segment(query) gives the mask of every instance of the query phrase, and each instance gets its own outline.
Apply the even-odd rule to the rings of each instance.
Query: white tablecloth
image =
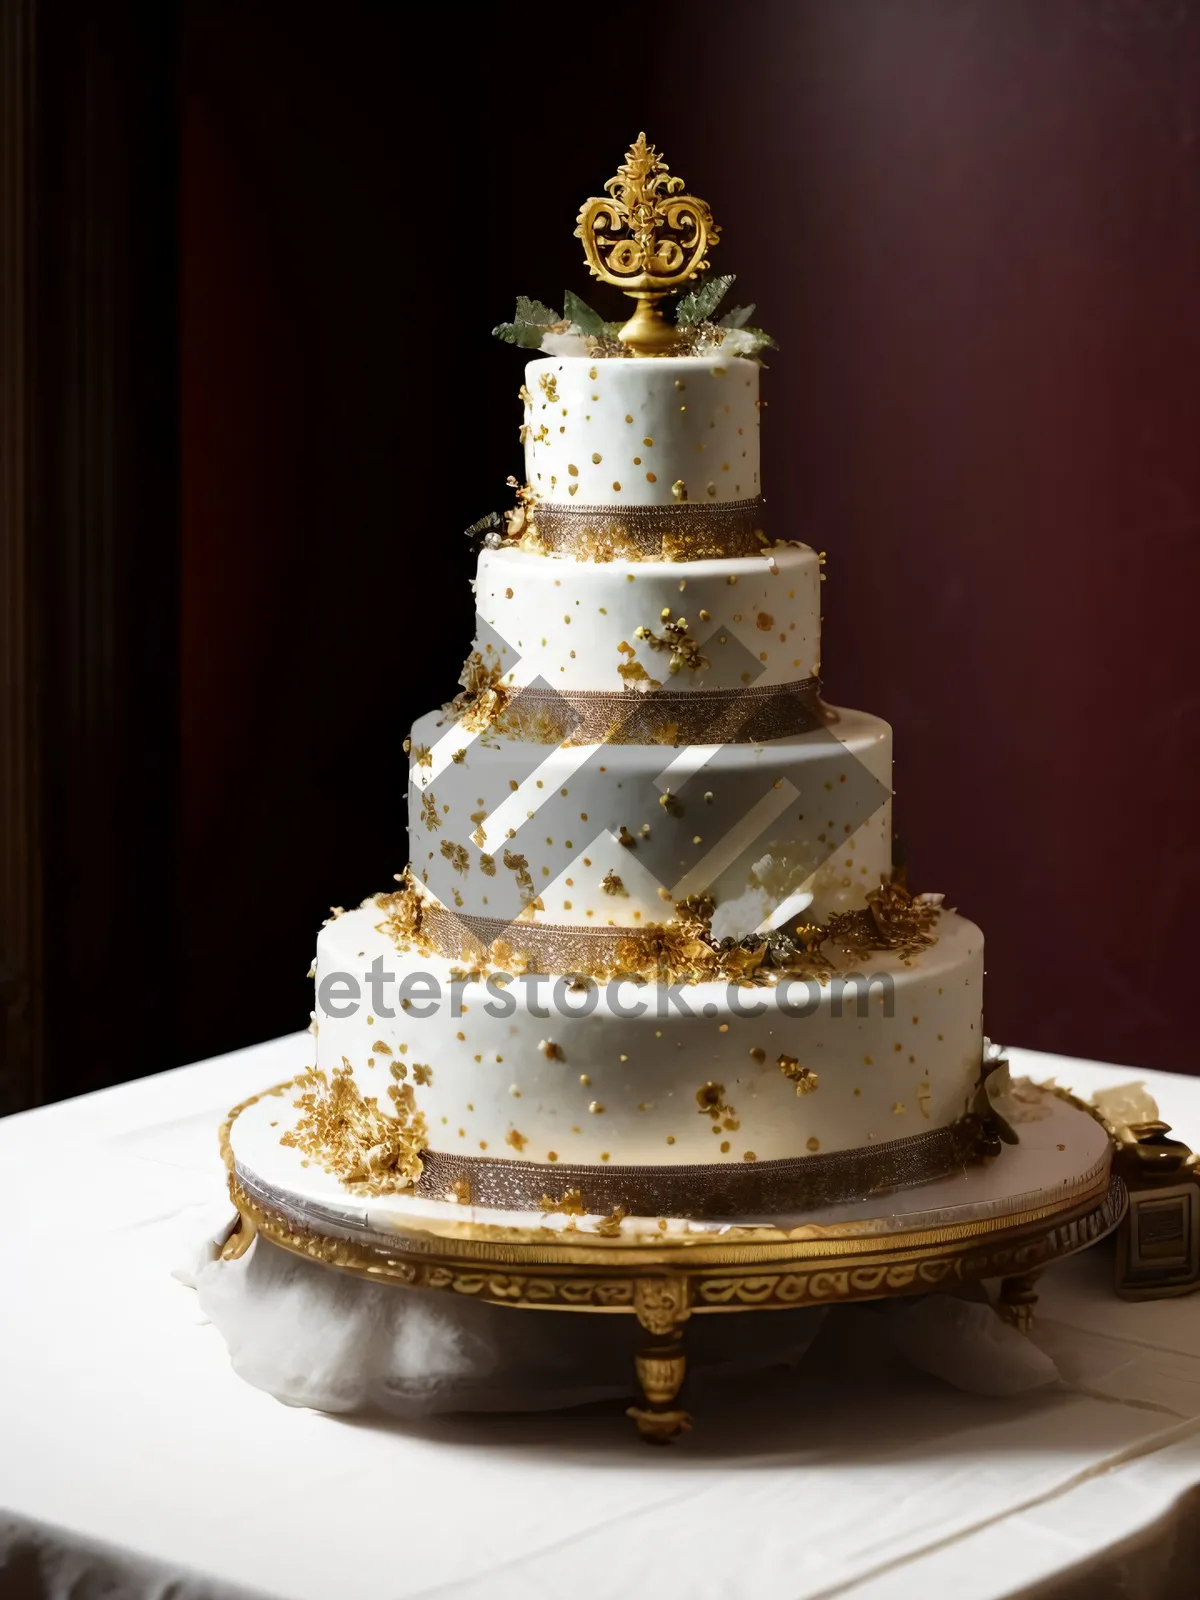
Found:
[[[1065,1376],[1060,1387],[1005,1401],[966,1395],[913,1372],[856,1363],[853,1338],[809,1367],[692,1396],[698,1431],[667,1451],[640,1445],[619,1408],[564,1415],[445,1419],[417,1426],[338,1419],[285,1407],[235,1378],[219,1335],[202,1320],[195,1295],[173,1278],[183,1224],[221,1190],[215,1127],[229,1105],[299,1069],[310,1045],[303,1034],[0,1122],[0,1208],[6,1235],[0,1306],[0,1595],[95,1598],[287,1596],[287,1600],[452,1596],[473,1600],[663,1596],[733,1600],[888,1600],[927,1595],[983,1600],[1032,1592],[1089,1600],[1195,1594],[1196,1550],[1186,1546],[1200,1483],[1200,1297],[1133,1306],[1112,1298],[1103,1248],[1045,1276],[1035,1335]],[[1012,1051],[1013,1071],[1058,1078],[1080,1092],[1142,1076],[1181,1136],[1200,1144],[1200,1081]]]

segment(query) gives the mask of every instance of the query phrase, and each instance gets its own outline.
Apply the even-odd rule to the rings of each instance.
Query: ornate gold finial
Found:
[[[590,197],[580,210],[576,235],[582,240],[589,269],[596,277],[623,290],[638,302],[635,313],[618,335],[638,355],[668,354],[676,339],[675,329],[664,321],[657,302],[708,267],[707,250],[718,242],[719,232],[706,202],[684,192],[684,180],[675,176],[641,132],[616,175],[604,184],[606,195]]]

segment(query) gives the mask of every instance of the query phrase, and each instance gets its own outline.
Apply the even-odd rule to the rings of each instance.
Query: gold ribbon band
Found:
[[[767,541],[762,537],[763,503],[760,497],[728,502],[709,501],[637,506],[576,505],[538,501],[529,519],[542,546],[549,551],[571,553],[582,559],[619,559],[681,561],[734,557],[761,553]]]
[[[577,1209],[588,1215],[609,1215],[619,1207],[625,1214],[718,1219],[759,1215],[801,1214],[946,1177],[982,1159],[988,1148],[983,1118],[970,1114],[948,1126],[880,1144],[795,1158],[734,1163],[663,1166],[597,1166],[565,1163],[547,1164],[423,1150],[423,1170],[415,1188],[420,1195],[434,1198],[454,1194],[481,1208],[520,1211]]]
[[[819,699],[819,679],[810,678],[786,684],[677,692],[666,689],[643,693],[631,690],[562,690],[532,686],[516,691],[491,724],[497,733],[531,742],[577,746],[587,744],[666,745],[760,743],[811,732],[825,725],[828,716]]]
[[[506,960],[516,960],[521,970],[563,974],[593,974],[619,971],[640,972],[657,964],[652,934],[644,928],[535,923],[461,914],[427,903],[421,908],[420,935],[439,957],[473,963],[486,958],[501,968]]]

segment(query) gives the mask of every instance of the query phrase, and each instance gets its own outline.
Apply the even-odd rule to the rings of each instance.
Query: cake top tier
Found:
[[[759,444],[759,354],[774,342],[750,324],[754,305],[721,310],[733,277],[704,277],[719,232],[706,202],[690,194],[641,134],[615,176],[582,205],[577,230],[592,275],[633,297],[637,311],[627,323],[609,322],[569,290],[561,314],[537,300],[519,298],[513,321],[495,328],[496,336],[542,355],[529,363],[521,390],[525,475],[514,510],[482,519],[467,531],[494,548],[506,543],[533,552],[571,553],[584,560],[629,559],[684,561],[753,555],[769,544],[762,517]],[[658,303],[684,289],[667,321]]]
[[[529,362],[522,392],[526,480],[541,506],[560,504],[574,511],[586,507],[644,507],[756,501],[760,494],[758,368],[752,361],[718,354],[701,357],[664,357],[651,361],[596,361],[548,358]]]

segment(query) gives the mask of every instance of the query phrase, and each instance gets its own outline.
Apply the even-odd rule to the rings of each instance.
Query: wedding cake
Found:
[[[498,334],[532,352],[520,391],[524,471],[512,510],[477,523],[476,633],[455,700],[419,718],[407,740],[410,861],[396,888],[331,916],[316,942],[315,1068],[297,1086],[300,1121],[285,1137],[354,1191],[415,1193],[488,1210],[563,1212],[610,1227],[624,1215],[733,1217],[803,1212],[947,1175],[995,1150],[981,1090],[983,935],[934,896],[914,894],[893,862],[890,727],[876,716],[830,707],[820,698],[822,562],[764,502],[760,470],[760,370],[771,340],[751,324],[752,307],[721,311],[731,280],[706,272],[718,229],[641,136],[615,178],[581,210],[578,230],[592,274],[634,295],[637,314],[620,328],[570,294],[562,315],[528,299]],[[668,322],[658,303],[684,289]]]

